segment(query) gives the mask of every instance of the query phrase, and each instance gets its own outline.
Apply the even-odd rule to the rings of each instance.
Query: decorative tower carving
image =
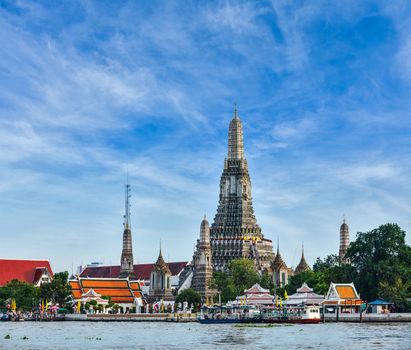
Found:
[[[228,155],[224,162],[224,167],[220,182],[220,188],[219,203],[213,223],[210,230],[213,265],[216,270],[226,270],[230,261],[236,258],[250,258],[255,260],[257,268],[261,271],[269,268],[270,264],[274,257],[271,241],[264,238],[260,228],[257,223],[252,205],[251,184],[247,161],[244,156],[243,133],[242,123],[235,107],[234,114],[229,126],[228,137]]]
[[[277,241],[277,252],[274,261],[273,261],[271,266],[273,273],[273,281],[275,286],[278,287],[285,287],[288,283],[289,278],[294,274],[292,268],[287,267],[286,263],[284,261],[281,256],[279,248],[279,238]]]
[[[121,259],[121,266],[119,276],[121,278],[126,278],[135,279],[133,263],[132,240],[131,226],[130,215],[130,208],[131,186],[127,183],[125,187],[125,207],[124,224],[123,241],[123,245]]]
[[[150,287],[149,298],[150,302],[153,302],[161,300],[166,301],[174,300],[171,287],[171,272],[168,265],[164,260],[162,256],[161,243],[160,245],[159,255],[156,262],[153,266],[150,277]]]
[[[341,224],[340,231],[340,241],[339,256],[341,260],[342,261],[346,261],[345,256],[346,255],[349,244],[350,239],[349,236],[349,228],[345,221],[345,217],[344,215],[342,226]]]
[[[295,274],[298,274],[306,271],[310,271],[311,269],[307,263],[304,256],[304,245],[302,245],[302,254],[301,259],[295,270]]]
[[[209,281],[211,280],[213,272],[211,248],[210,239],[210,229],[209,224],[205,215],[200,226],[200,238],[197,242],[196,250],[193,257],[193,263],[194,267],[193,274],[192,288],[201,294],[204,303],[211,304],[213,300],[213,296],[217,293],[209,287]]]

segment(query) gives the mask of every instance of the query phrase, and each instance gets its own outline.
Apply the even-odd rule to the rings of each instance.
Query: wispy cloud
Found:
[[[74,242],[83,241],[85,234],[95,243],[95,257],[107,252],[106,261],[116,262],[119,258],[125,170],[128,165],[133,191],[133,222],[138,261],[150,261],[156,257],[158,238],[163,237],[171,257],[181,260],[190,257],[204,209],[211,221],[217,205],[220,176],[227,147],[227,129],[234,102],[238,102],[244,126],[246,151],[253,183],[254,205],[258,220],[268,238],[280,236],[282,253],[290,264],[297,260],[302,239],[306,245],[306,255],[313,259],[338,249],[338,227],[342,214],[346,212],[352,231],[369,229],[385,220],[399,222],[407,230],[411,229],[409,210],[410,139],[409,44],[409,2],[377,3],[346,1],[330,5],[327,1],[307,4],[282,1],[264,2],[169,3],[159,4],[129,2],[115,3],[66,3],[49,8],[39,3],[20,1],[8,4],[0,14],[0,39],[3,44],[0,54],[0,214],[1,254],[29,256],[33,251],[48,252],[59,270],[91,259],[89,247]],[[76,256],[68,257],[62,242],[72,242]],[[22,232],[17,238],[7,234],[12,230]]]

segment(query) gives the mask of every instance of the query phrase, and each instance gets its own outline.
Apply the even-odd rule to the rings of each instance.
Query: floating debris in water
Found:
[[[266,328],[279,327],[282,325],[266,324],[235,324],[234,327],[239,328]]]
[[[20,339],[24,340],[26,340],[30,339],[26,336],[25,336]]]

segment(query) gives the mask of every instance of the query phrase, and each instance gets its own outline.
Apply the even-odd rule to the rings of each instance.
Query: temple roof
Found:
[[[304,248],[302,248],[302,254],[301,259],[295,270],[295,272],[296,274],[301,273],[306,271],[310,271],[311,269],[307,262],[306,261],[304,255]]]
[[[107,278],[113,278],[118,277],[120,270],[120,265],[115,265],[113,266],[95,266],[87,267],[80,275],[80,277]],[[153,267],[152,263],[146,264],[133,264],[135,278],[146,281],[150,280],[150,274]],[[178,276],[180,273],[188,263],[186,260],[181,262],[171,262],[167,264],[169,267],[172,276]]]
[[[279,240],[277,243],[277,252],[274,260],[272,264],[273,267],[278,268],[287,268],[287,266],[283,259],[282,258],[279,249]]]
[[[243,291],[245,292],[243,293],[248,294],[265,294],[271,292],[267,289],[263,288],[257,283],[250,288]]]
[[[118,303],[133,303],[136,298],[143,298],[141,291],[142,282],[136,281],[131,282],[127,279],[117,278],[83,278],[79,277],[78,279],[70,280],[69,283],[72,289],[73,298],[77,300],[87,298],[95,298],[100,297],[97,295],[110,297],[113,302]]]
[[[356,290],[356,289],[353,283],[331,283],[328,291],[326,297],[326,301],[329,300],[360,300],[360,297]]]
[[[166,274],[172,274],[170,269],[168,265],[164,260],[162,256],[161,247],[160,249],[158,258],[156,262],[153,266],[153,271],[161,271]]]
[[[313,305],[317,305],[321,303],[324,299],[324,297],[325,296],[314,293],[312,288],[311,288],[304,282],[301,287],[297,289],[297,292],[289,296],[288,298],[289,299],[284,302],[288,305],[297,305],[302,304]]]
[[[4,285],[11,280],[15,279],[26,282],[30,284],[37,284],[40,278],[44,273],[49,274],[52,279],[53,275],[53,272],[51,268],[49,260],[37,260],[15,259],[0,259],[0,286]]]
[[[307,282],[304,282],[301,287],[296,290],[298,294],[299,293],[304,293],[313,292],[313,288],[311,288],[305,283]]]

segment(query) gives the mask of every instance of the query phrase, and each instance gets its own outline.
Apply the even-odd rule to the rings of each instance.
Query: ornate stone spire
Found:
[[[127,183],[125,187],[125,207],[124,224],[123,241],[123,245],[121,259],[121,267],[119,277],[124,278],[135,278],[134,273],[133,261],[132,242],[132,238],[130,216],[130,204],[129,200],[131,196],[131,186]]]
[[[311,269],[307,263],[304,256],[304,244],[302,244],[302,254],[301,259],[295,270],[295,273],[298,274],[302,272],[311,270]]]
[[[201,294],[203,301],[208,304],[212,302],[212,298],[217,292],[209,287],[209,283],[212,278],[213,270],[212,258],[210,240],[210,231],[209,224],[205,215],[200,225],[200,238],[197,242],[196,250],[193,256],[193,271],[192,288]]]
[[[200,242],[205,245],[210,246],[210,229],[209,224],[207,220],[205,214],[204,217],[201,223],[200,228]]]
[[[255,217],[252,204],[251,181],[248,170],[247,161],[244,156],[243,133],[242,124],[235,105],[234,114],[229,126],[228,135],[228,155],[224,162],[224,167],[220,182],[220,191],[219,202],[216,215],[210,229],[210,234],[214,268],[218,270],[226,270],[231,259],[244,257],[254,259],[258,268],[262,270],[269,267],[271,261],[274,257],[271,241],[264,239]]]
[[[341,260],[344,260],[350,241],[349,234],[349,228],[345,220],[345,214],[343,217],[343,222],[340,228],[340,241],[339,256]]]
[[[239,117],[238,118],[237,106],[235,105],[233,118],[230,123],[229,127],[228,140],[228,159],[237,160],[244,159],[243,131],[242,123]]]
[[[159,255],[157,260],[155,264],[153,266],[153,270],[161,271],[164,273],[172,275],[168,265],[164,260],[162,255],[161,242],[160,244]]]
[[[277,239],[277,252],[275,258],[273,262],[273,267],[278,269],[281,268],[287,268],[287,266],[281,256],[279,248],[279,239]]]

